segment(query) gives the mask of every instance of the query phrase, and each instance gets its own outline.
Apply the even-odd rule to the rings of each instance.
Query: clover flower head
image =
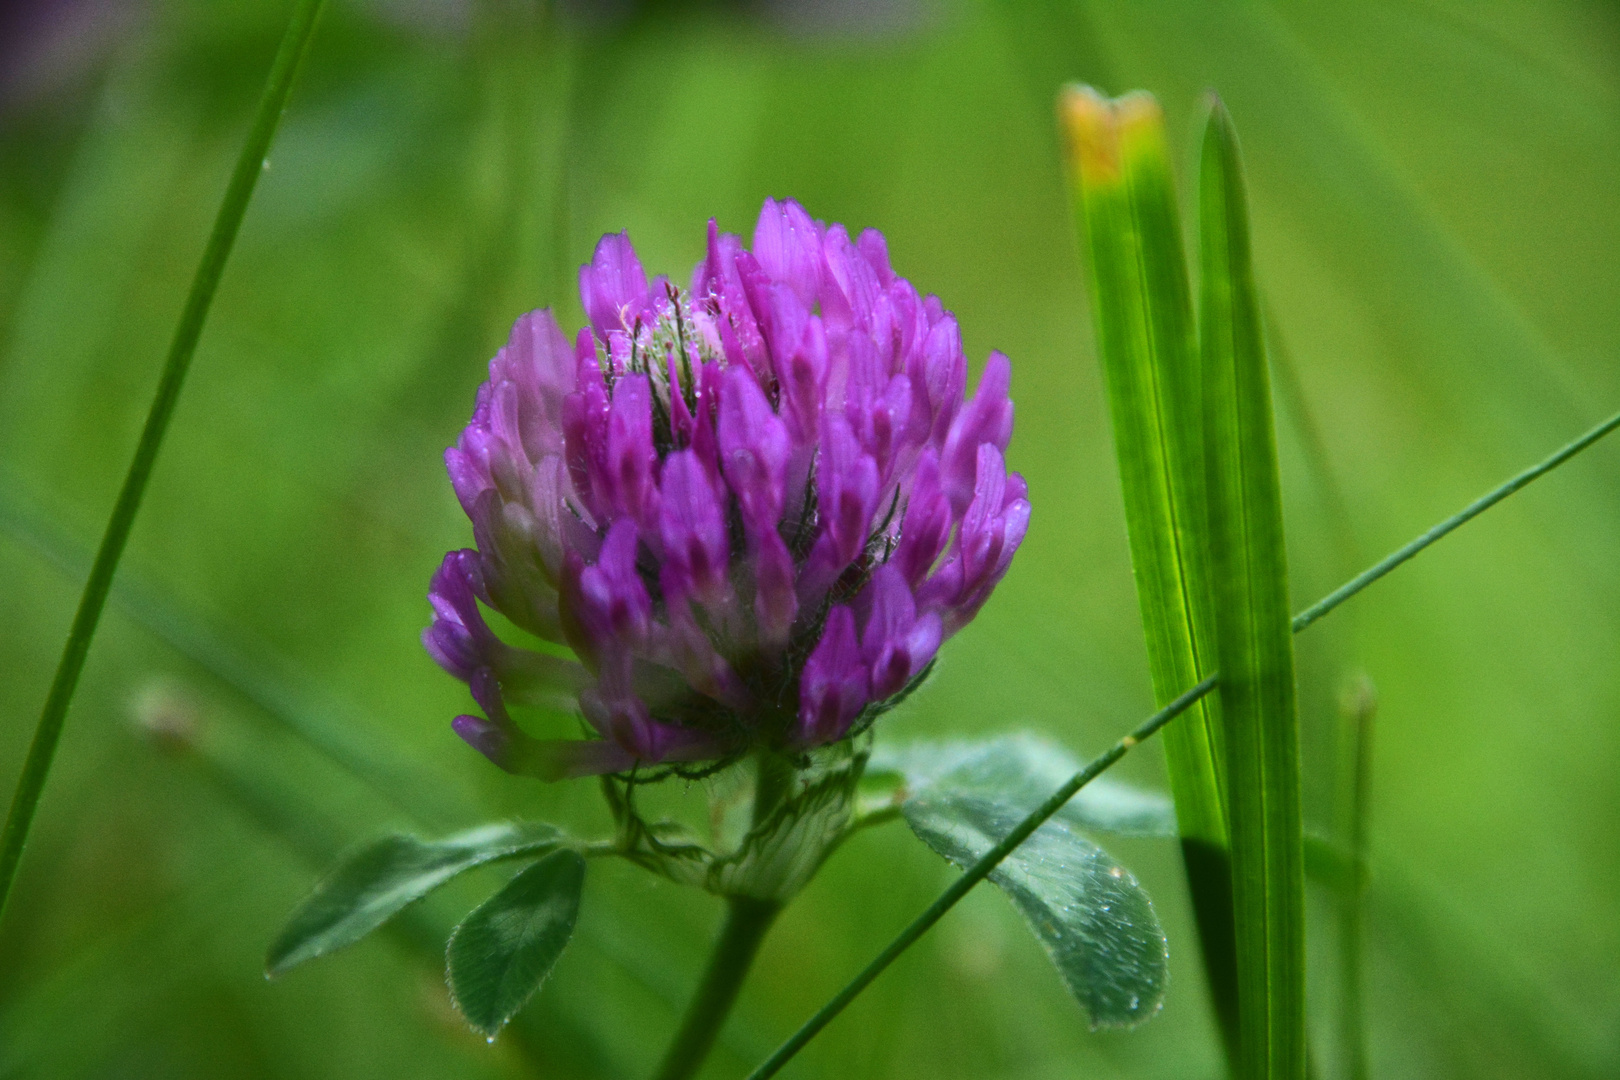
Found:
[[[484,715],[459,716],[452,726],[463,739],[506,770],[552,779],[625,770],[639,764],[721,761],[761,745],[802,751],[848,737],[924,673],[943,641],[972,619],[1004,574],[1027,529],[1027,485],[1003,463],[1013,424],[1007,357],[992,352],[972,399],[965,398],[966,359],[955,317],[892,272],[883,235],[815,222],[796,202],[766,200],[750,248],[709,222],[707,252],[684,289],[662,276],[649,281],[626,234],[603,236],[578,281],[588,323],[571,346],[549,309],[522,316],[478,391],[472,419],[445,458],[454,489],[473,526],[476,548],[447,553],[429,590],[435,618],[422,639],[436,662],[468,684]],[[600,738],[543,741],[524,734],[507,711],[511,702],[576,708]],[[569,647],[578,661],[504,643],[485,621],[481,604],[542,639]]]

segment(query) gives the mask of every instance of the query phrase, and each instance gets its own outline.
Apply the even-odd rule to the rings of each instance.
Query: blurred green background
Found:
[[[1010,459],[1029,479],[1036,517],[995,602],[947,648],[932,683],[882,725],[882,739],[1036,727],[1082,754],[1099,751],[1151,708],[1117,481],[1051,109],[1063,79],[1154,91],[1165,104],[1188,184],[1201,92],[1221,92],[1246,143],[1259,270],[1277,335],[1279,410],[1296,607],[1620,406],[1620,14],[1611,3],[1449,1],[1344,5],[909,0],[733,4],[575,4],[549,14],[515,2],[331,0],[226,275],[73,710],[0,941],[0,1077],[641,1077],[650,1071],[694,982],[720,907],[625,866],[594,863],[578,937],[514,1032],[489,1048],[452,1014],[431,941],[384,935],[269,984],[261,976],[265,944],[334,852],[392,826],[433,832],[500,815],[547,817],[588,833],[606,827],[594,784],[544,786],[497,773],[448,730],[467,697],[418,647],[428,578],[443,551],[471,541],[439,462],[512,319],[547,304],[578,325],[572,275],[601,232],[629,228],[648,267],[684,277],[701,252],[704,220],[747,234],[764,195],[796,196],[818,217],[886,231],[896,268],[957,312],[975,364],[993,347],[1013,357],[1018,423]],[[1620,445],[1601,445],[1366,594],[1299,639],[1309,827],[1334,829],[1340,693],[1363,671],[1378,688],[1368,965],[1372,1073],[1379,1077],[1614,1077],[1620,1058]],[[34,0],[0,7],[0,781],[9,798],[95,543],[132,449],[172,327],[290,5],[284,0]],[[790,1066],[797,1077],[1216,1077],[1220,1067],[1176,851],[1138,839],[1108,844],[1147,885],[1172,941],[1172,983],[1164,1013],[1136,1032],[1093,1034],[1013,911],[991,890],[976,892]],[[738,1077],[849,977],[946,882],[946,865],[894,825],[845,847],[777,925],[705,1076]],[[1314,894],[1312,1008],[1324,1076],[1335,1077],[1333,927],[1326,895]],[[414,926],[443,930],[497,881],[494,870],[427,904]],[[1136,783],[1164,785],[1156,748],[1120,767]]]

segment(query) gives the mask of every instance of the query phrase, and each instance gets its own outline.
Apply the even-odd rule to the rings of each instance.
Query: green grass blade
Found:
[[[1157,705],[1164,704],[1212,670],[1209,578],[1202,522],[1205,518],[1201,391],[1186,268],[1161,113],[1154,99],[1141,93],[1108,102],[1089,88],[1069,88],[1061,105],[1070,140],[1071,172],[1086,252],[1099,354],[1103,366],[1123,490],[1132,556]],[[1164,735],[1171,781],[1183,834],[1220,845],[1225,841],[1215,719],[1202,704]]]
[[[1099,356],[1104,370],[1134,570],[1156,703],[1161,706],[1214,669],[1213,615],[1209,570],[1201,382],[1184,253],[1161,110],[1152,97],[1138,92],[1110,102],[1089,88],[1069,87],[1059,104],[1069,143],[1070,171],[1089,275]],[[1206,976],[1228,1056],[1236,1052],[1235,956],[1218,702],[1211,696],[1164,733],[1165,754]]]
[[[273,64],[255,118],[225,194],[170,347],[149,414],[99,548],[59,662],[0,839],[0,917],[4,912],[26,840],[58,745],[67,712],[111,586],[112,580],[132,527],[221,276],[255,186],[322,5],[322,0],[298,0]]]
[[[1216,102],[1205,134],[1200,185],[1200,237],[1202,280],[1200,342],[1205,382],[1209,517],[1226,768],[1238,967],[1240,1077],[1303,1080],[1306,1071],[1304,882],[1297,710],[1281,497],[1269,379],[1251,265],[1245,196],[1236,138],[1224,109]]]

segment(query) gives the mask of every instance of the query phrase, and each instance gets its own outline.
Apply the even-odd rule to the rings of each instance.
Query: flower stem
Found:
[[[60,737],[68,709],[117,568],[193,356],[216,289],[288,97],[297,68],[310,39],[323,0],[298,0],[273,65],[253,124],[224,197],[169,351],[143,432],[110,517],[54,677],[0,839],[0,916],[4,909]]]
[[[726,1019],[762,941],[781,906],[780,902],[743,897],[729,897],[726,918],[696,993],[656,1076],[656,1080],[685,1080],[695,1074],[708,1053]],[[765,749],[758,756],[752,822],[757,829],[790,793],[794,778],[793,766],[786,757]]]
[[[741,897],[728,898],[727,916],[697,992],[656,1075],[656,1080],[687,1080],[696,1073],[714,1042],[737,996],[759,946],[780,908],[777,902]]]

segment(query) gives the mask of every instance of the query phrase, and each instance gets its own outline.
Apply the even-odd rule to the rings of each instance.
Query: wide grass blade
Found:
[[[1084,234],[1098,348],[1104,372],[1123,490],[1131,550],[1157,705],[1163,705],[1212,670],[1211,603],[1204,528],[1205,506],[1200,379],[1184,255],[1160,109],[1150,96],[1139,93],[1109,102],[1089,88],[1069,88],[1062,101],[1079,217]],[[1213,715],[1201,704],[1164,735],[1171,782],[1184,835],[1220,844],[1226,835],[1217,761],[1218,736]]]
[[[1251,263],[1245,194],[1235,135],[1223,107],[1213,104],[1203,146],[1200,191],[1201,300],[1200,341],[1205,388],[1208,501],[1231,850],[1237,955],[1240,1077],[1303,1080],[1306,1071],[1304,882],[1297,710],[1281,497],[1269,379]]]
[[[131,530],[221,276],[284,109],[301,59],[307,49],[323,0],[298,0],[273,64],[255,118],[225,194],[174,335],[143,431],[109,520],[60,659],[0,839],[0,917],[4,910],[72,699],[121,556]]]
[[[1068,87],[1059,105],[1068,140],[1071,178],[1089,274],[1098,352],[1104,370],[1134,570],[1156,703],[1161,707],[1214,670],[1213,616],[1208,552],[1202,385],[1184,252],[1161,109],[1151,96],[1138,92],[1108,101],[1088,87]],[[1164,731],[1165,754],[1206,972],[1228,1055],[1235,1049],[1235,970],[1218,704],[1212,696]]]

